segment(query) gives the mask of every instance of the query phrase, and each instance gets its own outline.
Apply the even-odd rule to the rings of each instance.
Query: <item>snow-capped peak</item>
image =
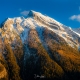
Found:
[[[30,10],[27,18],[21,17],[8,18],[5,22],[4,26],[5,24],[4,28],[3,26],[4,30],[10,30],[12,33],[14,31],[19,35],[23,42],[27,39],[28,35],[28,31],[31,29],[33,29],[37,30],[37,31],[40,35],[41,31],[39,29],[43,30],[42,29],[42,28],[46,28],[52,31],[57,34],[65,40],[69,45],[73,47],[74,45],[78,46],[78,42],[75,41],[78,40],[80,36],[80,34],[76,32],[69,27],[64,26],[63,24],[54,19],[49,17],[50,16],[43,15],[42,13],[31,10],[31,12]],[[2,36],[5,37],[7,35],[8,38],[10,36],[5,33],[6,34]],[[13,35],[9,35],[15,38],[16,35],[12,34]]]
[[[28,14],[29,17],[33,17],[35,13],[38,13],[32,10],[30,10]]]

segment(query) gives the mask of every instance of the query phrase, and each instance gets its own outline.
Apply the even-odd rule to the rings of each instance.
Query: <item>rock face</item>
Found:
[[[79,47],[80,41],[80,34],[76,32],[70,28],[53,19],[38,12],[31,10],[28,15],[26,19],[22,17],[10,18],[7,19],[2,25],[0,29],[0,80],[27,80],[40,79],[44,78],[45,79],[64,80],[79,80],[80,78],[80,53],[78,49],[80,46]]]

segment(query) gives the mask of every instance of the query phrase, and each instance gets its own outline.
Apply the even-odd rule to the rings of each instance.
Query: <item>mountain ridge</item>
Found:
[[[11,23],[13,28],[15,29],[16,27],[15,23],[16,24],[22,26],[18,28],[17,29],[18,32],[24,31],[25,31],[24,27],[27,26],[29,28],[34,28],[35,30],[36,26],[42,27],[40,26],[46,27],[51,30],[52,30],[56,33],[59,33],[57,34],[66,40],[66,43],[67,41],[70,46],[74,46],[75,45],[78,47],[79,45],[78,44],[76,45],[75,42],[76,42],[73,38],[75,37],[71,35],[75,34],[79,39],[80,34],[76,32],[72,29],[68,27],[65,26],[59,22],[54,19],[53,19],[38,12],[36,12],[32,10],[29,12],[29,13],[27,18],[22,17],[8,18],[4,23],[4,24],[8,22],[7,21],[9,22],[10,20],[14,23]],[[69,38],[71,39],[66,39]],[[20,33],[16,33],[18,34]]]

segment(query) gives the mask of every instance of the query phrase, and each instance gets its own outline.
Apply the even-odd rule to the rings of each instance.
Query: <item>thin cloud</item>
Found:
[[[29,13],[29,11],[25,11],[27,10],[23,11],[20,13],[20,14],[24,16],[27,16]]]
[[[69,18],[71,20],[75,20],[79,22],[80,22],[80,14],[78,15],[74,15]]]

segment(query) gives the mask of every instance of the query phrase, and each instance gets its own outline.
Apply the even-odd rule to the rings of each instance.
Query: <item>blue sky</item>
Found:
[[[45,14],[57,20],[65,25],[69,26],[73,28],[77,28],[80,27],[80,0],[0,0],[0,23],[6,19],[8,17],[12,18],[15,17],[24,16],[25,18],[29,10],[33,10],[43,13],[41,14]]]

